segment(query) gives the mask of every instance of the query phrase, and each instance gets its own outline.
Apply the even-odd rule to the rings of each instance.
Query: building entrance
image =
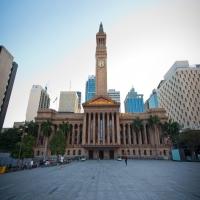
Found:
[[[93,157],[93,151],[91,150],[89,150],[89,159],[91,159],[92,161]]]
[[[109,155],[110,159],[114,159],[114,150],[110,150],[109,153]]]
[[[99,151],[99,159],[102,160],[104,159],[104,152],[103,151]]]

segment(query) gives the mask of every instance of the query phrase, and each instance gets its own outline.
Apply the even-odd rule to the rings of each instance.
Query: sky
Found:
[[[140,94],[144,94],[144,101],[149,97],[153,89],[157,87],[164,75],[176,60],[188,60],[191,65],[200,63],[200,0],[194,0],[106,0],[97,1],[87,0],[59,0],[55,1],[51,0],[0,0],[0,45],[5,46],[14,57],[14,61],[18,63],[18,69],[6,116],[4,123],[4,127],[12,127],[15,121],[24,121],[27,107],[30,90],[33,84],[47,86],[51,101],[51,108],[58,110],[59,98],[60,91],[64,91],[69,90],[82,92],[82,103],[85,99],[85,84],[89,75],[95,74],[95,59],[96,35],[101,21],[107,36],[107,67],[108,89],[115,89],[121,92],[121,111],[124,112],[124,100],[129,90],[133,87]],[[55,97],[59,97],[57,101],[53,103]]]

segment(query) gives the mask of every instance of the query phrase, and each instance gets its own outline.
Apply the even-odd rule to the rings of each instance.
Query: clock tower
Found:
[[[102,96],[107,96],[107,57],[106,40],[106,34],[103,30],[103,26],[101,22],[99,29],[99,31],[96,35],[96,94],[97,96],[104,95]]]

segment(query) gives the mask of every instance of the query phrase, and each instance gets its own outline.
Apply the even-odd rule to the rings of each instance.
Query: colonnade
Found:
[[[149,124],[144,123],[140,129],[136,131],[131,123],[121,123],[120,126],[120,143],[123,145],[145,145],[149,144],[154,145],[158,145],[162,143],[162,140],[160,140],[160,128],[156,127],[155,128],[151,128],[147,125]]]
[[[113,112],[104,112],[98,113],[93,112],[89,113],[86,113],[84,120],[83,131],[84,129],[83,140],[83,144],[89,144],[93,145],[97,144],[108,145],[112,144],[112,145],[121,143],[120,142],[119,131],[119,116],[117,113]]]

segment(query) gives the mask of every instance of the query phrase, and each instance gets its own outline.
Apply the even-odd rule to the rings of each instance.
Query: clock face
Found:
[[[104,67],[104,60],[99,60],[98,63],[99,68],[100,67]]]

